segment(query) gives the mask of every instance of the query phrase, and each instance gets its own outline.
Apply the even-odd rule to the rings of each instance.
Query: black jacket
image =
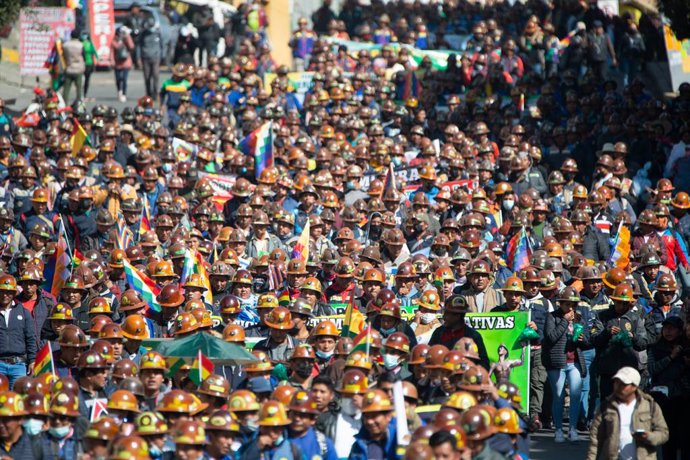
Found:
[[[608,260],[610,253],[610,245],[608,236],[601,231],[592,226],[588,226],[583,237],[583,253],[584,257],[595,261]]]
[[[6,322],[4,315],[0,314],[0,358],[25,358],[27,366],[34,362],[37,351],[37,343],[34,322],[29,311],[19,304],[15,302],[10,309],[9,320],[10,321]]]
[[[547,370],[550,369],[561,369],[565,368],[567,363],[566,350],[569,343],[573,343],[568,332],[569,321],[564,318],[563,312],[560,308],[547,315],[544,335],[542,359]],[[583,329],[582,334],[582,341],[574,342],[576,360],[583,377],[586,376],[587,371],[583,355],[581,354],[581,350],[589,345],[590,337],[589,330],[585,321],[582,316],[576,314],[576,319],[574,323],[582,325]]]
[[[599,373],[605,376],[614,374],[622,367],[629,366],[639,369],[640,363],[638,357],[638,353],[646,349],[648,345],[648,338],[645,328],[645,321],[635,312],[631,310],[621,315],[617,314],[613,306],[599,313],[599,322],[594,326],[591,340],[597,351],[596,362]],[[611,343],[612,336],[610,330],[612,326],[617,326],[623,331],[628,331],[632,333],[632,347],[625,347],[620,343]]]

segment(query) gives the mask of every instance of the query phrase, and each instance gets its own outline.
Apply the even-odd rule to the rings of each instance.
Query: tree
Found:
[[[678,40],[690,38],[690,0],[661,0],[659,6],[664,15],[669,18],[671,23],[670,25]]]
[[[18,19],[22,2],[21,0],[2,0],[0,3],[0,27],[14,23]]]

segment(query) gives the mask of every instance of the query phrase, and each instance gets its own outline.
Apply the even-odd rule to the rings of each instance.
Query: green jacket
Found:
[[[648,435],[647,441],[636,445],[636,454],[637,460],[651,460],[656,459],[656,448],[666,442],[669,437],[668,428],[660,408],[650,395],[639,390],[636,395],[637,401],[632,416],[632,430],[644,430]],[[617,460],[619,449],[620,421],[617,407],[618,403],[612,395],[601,408],[593,420],[590,431],[590,443],[586,460]]]
[[[92,39],[86,39],[82,41],[84,50],[84,58],[86,66],[94,65],[98,59],[98,55],[95,46],[91,40]]]

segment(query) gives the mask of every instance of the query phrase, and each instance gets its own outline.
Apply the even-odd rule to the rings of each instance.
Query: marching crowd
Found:
[[[287,66],[273,65],[264,34],[244,31],[229,57],[210,56],[206,67],[177,62],[158,95],[145,96],[120,112],[99,102],[90,110],[79,100],[67,107],[52,89],[36,91],[35,116],[11,119],[0,107],[0,457],[16,459],[477,459],[530,458],[530,433],[552,427],[555,443],[589,441],[587,459],[690,459],[690,442],[683,417],[690,409],[690,261],[687,246],[690,236],[690,85],[682,84],[674,100],[663,100],[646,91],[643,55],[659,57],[659,16],[606,16],[594,2],[489,4],[348,1],[337,17],[326,2],[313,16],[314,32],[303,18],[291,40],[296,69],[313,71],[310,89],[298,94]],[[529,326],[521,333],[522,358],[508,360],[512,343],[501,344],[495,361],[466,314],[529,312]],[[249,358],[205,364],[206,358],[180,360],[157,351],[162,344],[203,334],[251,351]],[[439,66],[430,50],[450,50],[444,36],[466,33],[470,37]],[[529,366],[529,397],[511,377],[511,368]],[[249,3],[246,18],[261,19],[262,3]],[[354,42],[377,46],[347,49]]]

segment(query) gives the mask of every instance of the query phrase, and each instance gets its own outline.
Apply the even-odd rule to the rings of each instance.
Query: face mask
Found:
[[[255,432],[259,429],[258,420],[255,420],[251,419],[246,422],[246,427],[249,431],[254,432]]]
[[[276,447],[280,445],[285,441],[284,436],[281,435],[274,443],[274,447],[275,445]]]
[[[172,164],[168,163],[163,163],[161,167],[165,173],[168,173],[172,171]]]
[[[378,226],[370,226],[369,233],[369,237],[372,241],[376,241],[379,240],[382,233],[382,229],[381,227],[377,225]]]
[[[432,379],[429,381],[429,385],[432,387],[438,387],[442,384],[441,379],[435,378],[437,379]]]
[[[22,425],[24,429],[30,436],[34,436],[38,434],[42,431],[44,424],[42,420],[31,418],[24,420]]]
[[[49,430],[50,434],[55,437],[59,439],[63,439],[69,434],[71,427],[69,426],[64,426],[60,427],[51,427]]]
[[[391,354],[384,354],[383,357],[383,363],[385,368],[389,370],[394,369],[399,363],[399,357],[395,355]]]
[[[310,376],[312,371],[313,367],[311,363],[299,363],[296,367],[294,371],[298,376],[302,378],[306,378]]]
[[[152,458],[158,458],[162,457],[162,453],[161,449],[158,446],[151,444],[149,446],[149,453]]]
[[[383,335],[381,336],[387,337],[395,332],[396,332],[396,328],[389,328],[387,329],[381,329],[380,332]]]
[[[431,323],[435,318],[437,316],[433,313],[423,313],[421,316],[421,323],[426,325],[427,324]]]
[[[505,210],[509,211],[513,209],[515,202],[512,200],[505,200],[502,202],[502,206]]]
[[[326,352],[324,352],[320,350],[316,350],[315,354],[318,357],[325,360],[329,359],[334,355],[334,351]]]
[[[399,157],[393,157],[392,160],[393,165],[396,167],[398,167],[402,165],[402,159]]]
[[[351,398],[344,398],[341,402],[341,411],[345,414],[351,417],[356,417],[360,413],[360,409],[355,406]]]

